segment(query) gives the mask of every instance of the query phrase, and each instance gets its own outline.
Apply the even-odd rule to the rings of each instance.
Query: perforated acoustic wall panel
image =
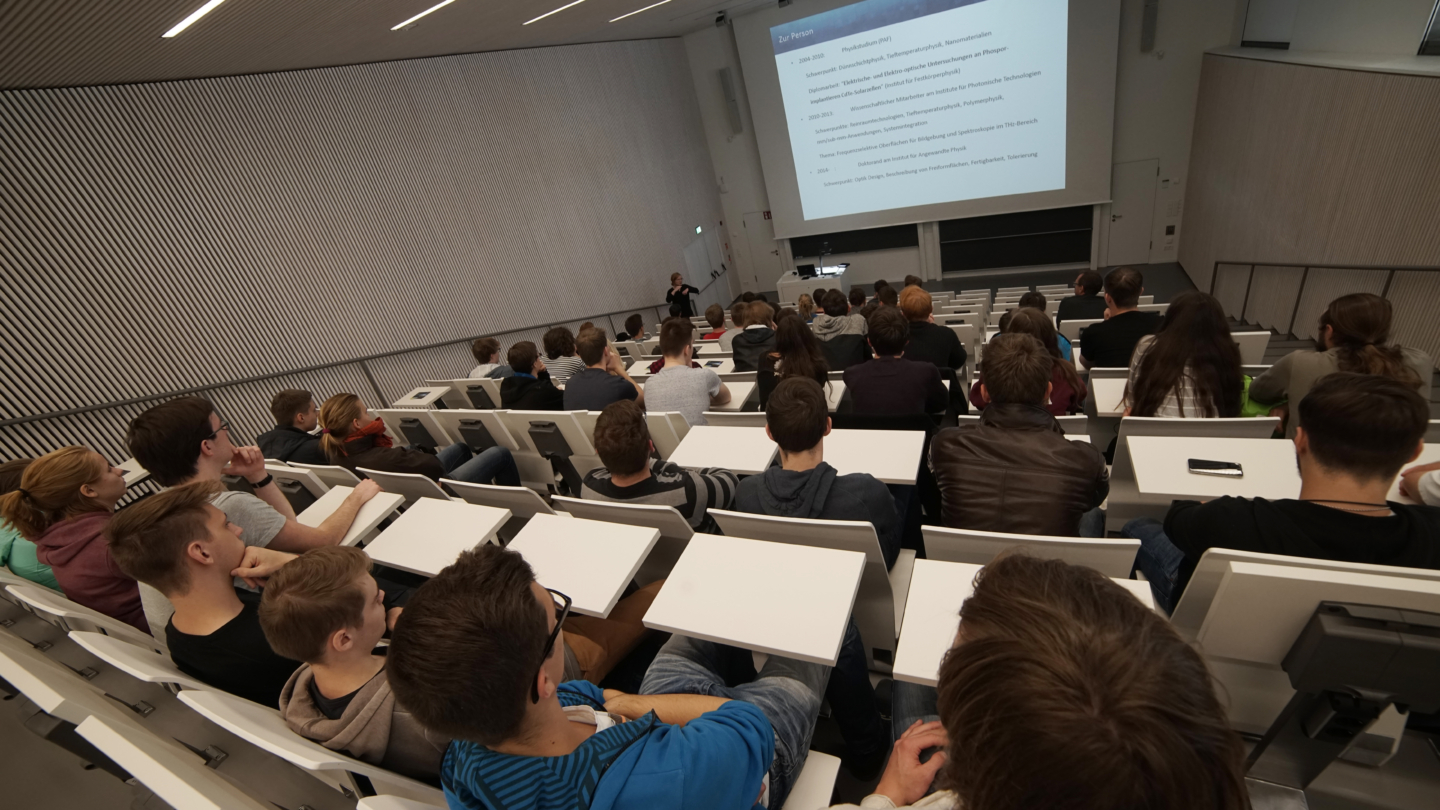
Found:
[[[205,386],[246,438],[267,427],[270,394],[289,383],[324,393],[350,389],[368,398],[397,397],[432,373],[464,374],[471,364],[465,344],[372,360],[367,368],[347,361],[485,334],[537,338],[543,327],[641,306],[654,324],[670,272],[685,271],[683,252],[699,224],[714,225],[721,215],[681,40],[669,39],[499,52],[261,75],[120,86],[0,92],[0,326],[7,347],[0,362],[0,422]],[[116,456],[123,426],[144,404],[0,428],[0,452],[9,457],[83,440]],[[277,374],[292,376],[229,387],[230,382]]]

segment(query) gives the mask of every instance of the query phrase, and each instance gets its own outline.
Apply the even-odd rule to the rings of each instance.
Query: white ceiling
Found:
[[[205,0],[0,0],[0,89],[55,87],[167,80],[276,71],[475,52],[607,41],[678,36],[711,25],[719,10],[737,11],[757,7],[774,0],[676,0],[611,24],[609,20],[650,4],[653,0],[588,0],[527,26],[524,22],[565,4],[570,0],[457,0],[399,31],[389,29],[439,2],[435,0],[226,0],[179,35],[165,40],[161,35],[201,6]]]

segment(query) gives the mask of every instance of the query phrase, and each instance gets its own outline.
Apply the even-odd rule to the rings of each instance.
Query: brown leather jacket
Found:
[[[1103,455],[1088,442],[1069,441],[1054,418],[1042,407],[1013,404],[992,404],[982,412],[979,424],[943,430],[931,442],[929,462],[941,492],[943,522],[947,527],[1033,535],[1076,536],[1081,514],[1100,505],[1108,494],[1108,476]]]

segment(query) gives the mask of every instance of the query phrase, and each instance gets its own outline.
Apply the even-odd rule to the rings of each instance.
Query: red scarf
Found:
[[[384,448],[393,448],[393,440],[385,433],[386,427],[382,419],[377,418],[360,430],[353,433],[344,440],[347,444],[368,437],[374,437],[374,446]]]

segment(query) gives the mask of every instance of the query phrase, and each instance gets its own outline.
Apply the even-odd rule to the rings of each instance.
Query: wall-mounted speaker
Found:
[[[734,77],[729,67],[725,67],[718,70],[730,126],[732,134],[740,134],[743,130],[741,117]]]

